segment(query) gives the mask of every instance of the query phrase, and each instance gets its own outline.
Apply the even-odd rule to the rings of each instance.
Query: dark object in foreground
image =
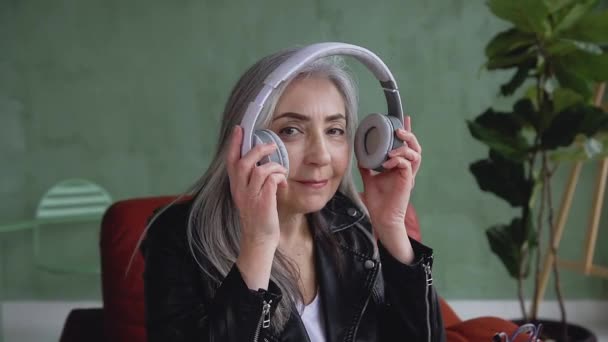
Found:
[[[572,323],[567,323],[568,329],[568,337],[567,341],[564,341],[562,337],[562,323],[558,321],[542,319],[530,322],[525,322],[521,320],[513,320],[514,323],[518,325],[523,325],[527,323],[530,323],[536,326],[542,325],[542,330],[539,338],[543,341],[548,341],[550,340],[559,342],[598,342],[596,335],[588,329]]]

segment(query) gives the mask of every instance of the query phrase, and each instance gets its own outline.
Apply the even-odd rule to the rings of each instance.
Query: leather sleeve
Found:
[[[248,288],[235,264],[214,293],[210,296],[210,280],[200,268],[192,256],[184,238],[179,237],[167,227],[157,227],[151,226],[141,249],[145,260],[144,283],[146,324],[148,341],[205,341],[248,342],[255,341],[256,334],[263,335],[262,321],[263,307],[265,303],[270,303],[270,316],[274,312],[281,297],[279,288],[272,281],[268,290],[253,291]]]
[[[414,250],[415,261],[409,265],[399,262],[378,241],[384,286],[385,301],[383,313],[379,321],[380,341],[393,341],[397,335],[413,341],[445,341],[445,335],[438,298],[432,282],[432,271],[433,250],[410,238],[411,244]]]

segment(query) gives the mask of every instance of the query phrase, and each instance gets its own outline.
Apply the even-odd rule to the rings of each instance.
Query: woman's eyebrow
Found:
[[[273,122],[279,119],[284,118],[290,118],[302,121],[310,121],[309,117],[298,113],[292,112],[286,112],[279,115],[278,115],[272,120]],[[340,120],[341,119],[346,120],[346,118],[344,114],[338,113],[326,117],[325,120],[327,122]]]

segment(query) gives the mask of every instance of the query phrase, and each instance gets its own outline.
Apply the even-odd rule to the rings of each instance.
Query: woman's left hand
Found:
[[[370,215],[371,222],[377,236],[384,243],[385,239],[398,238],[404,231],[404,221],[412,190],[415,182],[415,178],[421,163],[421,148],[414,134],[404,129],[396,129],[396,136],[404,141],[404,145],[389,152],[389,159],[381,165],[386,170],[380,173],[359,167],[364,187],[364,196],[366,205]],[[406,127],[410,128],[408,119]]]

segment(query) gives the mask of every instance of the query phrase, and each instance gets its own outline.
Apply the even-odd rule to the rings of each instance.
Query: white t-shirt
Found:
[[[307,332],[312,342],[325,342],[326,340],[325,336],[324,321],[323,312],[321,308],[319,290],[311,303],[307,305],[302,309],[300,304],[300,315],[305,326]]]

